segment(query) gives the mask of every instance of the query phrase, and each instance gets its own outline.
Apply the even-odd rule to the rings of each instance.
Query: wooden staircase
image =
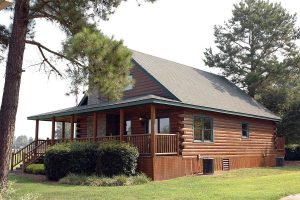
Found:
[[[49,145],[50,147],[50,141],[48,140],[37,140],[39,141],[34,141],[23,148],[14,153],[12,153],[11,162],[11,170],[18,166],[24,171],[27,166],[33,163],[39,159],[43,157],[48,147]]]

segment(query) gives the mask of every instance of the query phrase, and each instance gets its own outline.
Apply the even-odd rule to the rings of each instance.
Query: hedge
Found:
[[[285,149],[285,159],[288,160],[300,160],[300,145],[288,145]]]
[[[98,175],[111,177],[117,175],[134,175],[136,172],[136,170],[138,159],[139,154],[137,148],[133,146],[126,143],[116,143],[110,142],[112,143],[105,143],[101,145],[98,149],[96,173]]]
[[[71,173],[75,174],[84,175],[90,175],[95,173],[98,175],[111,177],[117,175],[132,175],[136,173],[137,162],[139,154],[137,148],[125,143],[119,143],[111,142],[102,144],[99,146],[93,143],[87,142],[76,142],[72,143],[65,143],[57,144],[53,146],[48,149],[45,155],[44,161],[45,169],[45,173],[48,179],[56,181],[66,176]]]
[[[58,180],[63,177],[64,177],[70,173],[82,174],[89,175],[95,172],[95,167],[97,158],[96,157],[97,146],[95,144],[86,142],[83,143],[76,142],[72,143],[63,143],[55,145],[48,150],[45,155],[44,161],[45,167],[45,171],[46,175],[49,180]]]
[[[46,151],[44,159],[45,171],[45,173],[48,179],[56,181],[63,177],[64,177],[70,172],[71,154],[71,150],[69,145],[65,144],[58,144],[51,147]]]

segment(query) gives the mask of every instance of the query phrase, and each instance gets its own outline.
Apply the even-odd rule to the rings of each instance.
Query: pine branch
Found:
[[[29,44],[37,46],[37,47],[42,49],[59,57],[59,58],[63,58],[82,67],[84,66],[84,65],[77,61],[73,59],[71,59],[66,56],[62,54],[57,52],[50,49],[38,42],[31,40],[26,40],[26,43]]]
[[[45,55],[41,47],[39,45],[38,48],[43,58],[43,61],[45,61],[58,75],[62,77],[62,75],[58,69],[50,63],[46,56]]]

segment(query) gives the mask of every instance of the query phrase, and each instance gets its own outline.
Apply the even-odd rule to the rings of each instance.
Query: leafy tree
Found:
[[[26,135],[21,135],[17,137],[15,141],[15,144],[14,145],[16,149],[22,148],[23,147],[27,145],[28,143],[28,139]]]
[[[31,137],[29,137],[28,140],[28,144],[33,142],[33,138]]]
[[[116,93],[129,82],[124,76],[128,75],[130,66],[127,66],[130,55],[129,50],[125,48],[121,42],[106,39],[97,28],[97,24],[100,19],[105,20],[118,8],[120,4],[127,0],[107,0],[103,1],[93,0],[80,0],[76,1],[64,0],[16,0],[10,12],[14,12],[13,22],[10,30],[0,24],[0,43],[1,53],[6,48],[8,52],[6,63],[5,81],[0,113],[0,188],[6,185],[8,173],[9,159],[15,126],[16,114],[18,106],[19,94],[22,73],[25,71],[22,68],[25,45],[35,45],[41,54],[42,60],[39,64],[43,67],[50,73],[55,73],[63,77],[69,76],[76,83],[73,92],[78,93],[78,85],[82,83],[90,83],[92,87],[101,91],[110,99],[120,98],[120,95]],[[43,19],[49,22],[58,24],[67,37],[66,47],[66,52],[57,52],[50,49],[41,43],[34,40],[35,26],[36,19]],[[93,44],[93,49],[77,42],[82,34],[86,35],[90,42],[93,38],[100,45],[102,40],[106,45],[97,47]],[[47,55],[52,54],[54,59],[63,59],[69,62],[67,75],[62,69],[56,67]],[[103,71],[105,79],[114,83],[102,85],[101,76],[102,72],[95,71],[96,68]],[[94,59],[95,51],[103,53],[106,57]],[[75,51],[79,44],[84,50],[83,55]],[[119,65],[115,66],[113,64],[122,62],[124,58],[124,67]],[[77,73],[90,73],[78,77]],[[121,71],[115,74],[117,68]],[[88,80],[82,80],[79,78],[88,78]],[[112,58],[116,56],[117,62]],[[73,50],[76,55],[71,55]],[[155,0],[143,0],[152,2]],[[94,64],[100,65],[97,68]],[[110,58],[109,59],[109,55],[114,55]],[[113,79],[118,78],[118,80]]]
[[[206,49],[204,63],[210,67],[216,67],[221,69],[224,75],[243,89],[247,90],[250,96],[254,97],[265,92],[268,87],[272,85],[277,84],[277,80],[287,79],[291,74],[299,74],[299,62],[300,60],[299,49],[296,44],[296,40],[300,39],[300,29],[296,25],[296,14],[291,15],[282,7],[280,3],[270,3],[269,1],[257,0],[244,0],[239,3],[235,4],[232,12],[233,16],[222,26],[215,26],[214,31],[215,41],[217,50],[215,53],[212,48]]]

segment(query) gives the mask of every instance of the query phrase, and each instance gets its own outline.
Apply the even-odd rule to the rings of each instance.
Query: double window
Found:
[[[197,142],[213,142],[213,122],[212,118],[208,117],[198,116],[194,116],[193,130],[194,132],[194,141]]]
[[[158,133],[170,133],[170,118],[156,118],[155,123],[155,132]],[[148,123],[144,124],[146,125],[145,129],[147,133],[151,133],[151,121],[149,118]]]
[[[249,138],[249,124],[247,123],[243,123],[245,122],[241,123],[242,134],[242,138]]]

